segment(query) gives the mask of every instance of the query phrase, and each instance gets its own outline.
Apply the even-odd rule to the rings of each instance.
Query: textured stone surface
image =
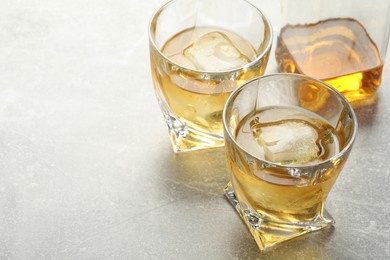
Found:
[[[390,259],[390,188],[389,152],[390,118],[390,70],[385,67],[385,75],[377,104],[357,110],[360,128],[354,149],[346,166],[330,195],[327,207],[337,221],[334,229],[303,237],[285,244],[265,254],[260,254],[249,232],[223,196],[222,190],[228,179],[223,149],[174,156],[171,150],[166,127],[154,96],[149,68],[147,26],[152,13],[164,2],[159,0],[138,1],[132,0],[105,1],[101,0],[69,1],[32,0],[28,1],[6,1],[0,10],[0,259],[261,259]],[[274,19],[277,8],[266,3],[265,8]],[[272,56],[268,73],[276,69]],[[260,6],[266,1],[252,1]]]

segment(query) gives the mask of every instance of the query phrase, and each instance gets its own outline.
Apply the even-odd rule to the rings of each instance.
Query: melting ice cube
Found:
[[[198,70],[213,71],[220,71],[234,68],[242,66],[250,62],[250,59],[243,54],[237,49],[229,38],[224,33],[218,32],[211,32],[202,36],[196,41],[185,49],[183,53],[194,65]]]
[[[305,164],[319,159],[320,149],[317,143],[318,134],[315,128],[302,120],[281,120],[281,121],[269,123],[257,123],[252,125],[252,133],[264,150],[265,159],[273,162],[284,163]]]

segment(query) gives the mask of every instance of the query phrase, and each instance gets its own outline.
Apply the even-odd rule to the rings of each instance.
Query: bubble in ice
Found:
[[[265,159],[274,162],[282,163],[305,164],[319,160],[320,148],[317,141],[318,139],[318,134],[314,126],[302,120],[281,120],[281,121],[266,123],[254,123],[251,127],[253,135],[264,150]]]
[[[239,67],[244,65],[250,62],[250,59],[240,52],[234,45],[227,35],[221,32],[211,32],[201,36],[193,43],[183,50],[183,55],[188,59],[189,59],[198,70],[213,71],[220,71]]]

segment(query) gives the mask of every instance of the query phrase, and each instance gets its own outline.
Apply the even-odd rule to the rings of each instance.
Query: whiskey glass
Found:
[[[222,119],[222,112],[225,101],[233,90],[248,80],[264,74],[268,60],[273,36],[270,22],[263,12],[245,0],[173,0],[161,7],[152,18],[149,27],[149,41],[151,72],[156,96],[166,122],[174,152],[182,152],[224,146]]]
[[[225,139],[225,145],[230,181],[225,189],[225,194],[249,229],[261,250],[265,250],[296,237],[331,226],[335,221],[324,208],[326,199],[349,156],[357,131],[357,120],[352,107],[342,94],[328,84],[307,76],[296,74],[281,73],[256,78],[246,83],[233,92],[227,101],[223,113],[223,120]]]

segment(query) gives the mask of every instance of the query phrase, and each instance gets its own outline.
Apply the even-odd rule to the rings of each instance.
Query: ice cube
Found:
[[[198,70],[211,71],[221,71],[239,67],[244,65],[250,62],[250,59],[243,54],[237,49],[229,38],[224,33],[218,32],[211,32],[201,36],[193,43],[184,49],[183,53],[193,64]]]
[[[318,134],[314,126],[302,120],[282,120],[277,122],[267,123],[256,123],[252,125],[252,132],[258,143],[263,147],[264,151],[265,159],[273,162],[293,164],[305,164],[319,160],[320,148],[318,144],[317,145]]]
[[[176,54],[169,57],[171,60],[177,64],[181,64],[179,65],[192,69],[197,69],[194,65],[187,57],[180,53],[181,54]]]

